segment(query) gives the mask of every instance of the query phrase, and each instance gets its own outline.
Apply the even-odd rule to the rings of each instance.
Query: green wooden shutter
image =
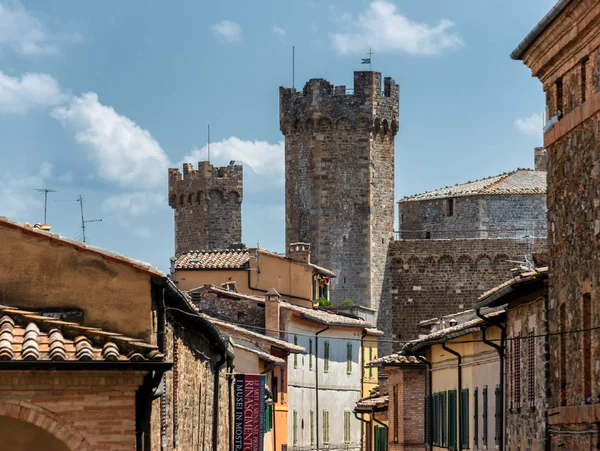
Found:
[[[313,340],[311,339],[309,339],[309,371],[312,371],[313,367]]]
[[[487,386],[484,386],[482,395],[483,397],[483,412],[482,417],[483,423],[482,438],[482,442],[483,446],[487,448],[488,444],[488,390]]]
[[[310,410],[310,442],[311,446],[314,445],[314,421],[314,411],[312,410]]]
[[[344,414],[344,443],[348,445],[351,441],[351,433],[350,428],[351,424],[350,423],[351,419],[350,415],[350,411],[345,411]]]
[[[298,355],[296,352],[294,355],[294,368],[298,368]],[[298,338],[295,334],[294,339],[294,345],[298,345]]]
[[[432,399],[431,395],[426,395],[424,402],[424,441],[426,445],[431,445],[431,409]]]
[[[457,394],[456,390],[449,390],[448,393],[448,450],[456,450],[457,440],[456,441],[457,429]]]
[[[297,410],[293,410],[293,445],[296,446],[297,444],[298,433],[297,424],[298,418],[298,414]]]
[[[323,414],[323,444],[329,444],[329,411],[324,409]]]
[[[374,429],[374,451],[387,451],[388,448],[387,429],[383,427],[375,426]]]
[[[501,422],[502,412],[500,408],[500,386],[496,384],[495,393],[495,444],[498,445],[500,444],[501,426]]]
[[[469,389],[461,389],[461,395],[460,404],[461,420],[460,431],[461,429],[462,448],[469,448],[469,424],[470,420],[469,415]]]
[[[439,446],[440,442],[440,397],[438,392],[433,395],[433,412],[432,418],[433,416],[432,427],[432,441],[434,446]]]
[[[265,416],[264,431],[265,433],[271,430],[273,422],[273,408],[272,404],[270,404],[266,406],[265,412]]]
[[[373,359],[373,345],[371,342],[371,346],[369,349],[369,361],[372,361]],[[373,376],[373,367],[371,366],[369,366],[368,375],[369,373],[369,378],[372,378]]]
[[[353,348],[352,343],[347,343],[347,374],[351,374],[352,372],[352,353],[353,355],[352,348]]]
[[[477,386],[474,390],[474,413],[473,417],[474,423],[474,441],[473,448],[476,449],[479,447],[479,406],[478,389]]]
[[[442,447],[447,447],[447,393],[443,391],[440,395],[440,429],[441,435],[440,439]]]
[[[329,348],[329,343],[330,342],[326,341],[324,343],[324,371],[326,374],[329,370],[329,353],[330,355]]]

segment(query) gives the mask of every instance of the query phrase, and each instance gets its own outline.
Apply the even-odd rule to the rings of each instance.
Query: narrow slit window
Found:
[[[450,217],[454,216],[454,199],[452,198],[448,198],[450,199],[446,199],[446,216]]]
[[[349,376],[352,372],[352,360],[353,348],[352,343],[347,343],[347,373]]]
[[[556,81],[555,87],[556,91],[556,103],[557,115],[559,111],[560,112],[564,114],[563,107],[563,84],[562,77],[559,77]]]
[[[330,348],[328,341],[324,341],[324,360],[323,371],[328,374],[329,368]]]

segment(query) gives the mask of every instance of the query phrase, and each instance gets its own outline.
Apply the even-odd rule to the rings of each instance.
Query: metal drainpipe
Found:
[[[418,360],[425,364],[428,368],[429,372],[428,377],[428,394],[431,398],[430,409],[429,414],[427,420],[430,433],[430,446],[429,444],[430,451],[433,451],[433,440],[431,439],[432,423],[432,394],[433,396],[432,389],[432,364],[425,357],[421,356],[416,356]]]
[[[212,445],[213,451],[218,451],[218,436],[219,414],[219,403],[220,369],[227,361],[228,367],[232,366],[233,358],[228,349],[226,349],[221,359],[215,363],[214,389],[213,398],[213,423],[212,438],[213,442]],[[231,397],[231,391],[228,395]]]
[[[364,395],[364,385],[365,363],[365,356],[364,343],[364,339],[367,333],[367,332],[364,328],[361,334],[361,395],[361,399]],[[365,432],[364,420],[362,420],[361,425],[361,437],[360,441],[361,451],[363,448],[363,444]]]
[[[376,418],[375,414],[375,410],[373,408],[371,415],[372,419],[386,429],[388,432],[386,435],[386,436],[389,434],[389,426],[383,423]],[[389,441],[389,436],[388,438],[388,443]],[[387,445],[386,443],[386,447],[387,449]]]
[[[232,388],[234,376],[233,375],[233,367],[228,365],[227,373],[228,383],[228,395],[229,417],[229,423],[230,427],[229,434],[229,451],[233,451],[234,447],[234,427],[233,429],[234,421],[234,416],[233,399],[232,392],[233,392]]]
[[[461,394],[462,390],[462,356],[457,352],[451,349],[446,346],[446,342],[442,342],[442,348],[457,357],[458,381],[458,411],[458,436],[459,440],[458,446],[458,450],[462,451],[462,437],[462,398]]]
[[[486,339],[486,327],[480,327],[482,334],[482,342],[494,348],[498,352],[500,363],[499,385],[500,387],[500,404],[499,411],[501,412],[500,419],[500,426],[499,449],[504,451],[504,407],[505,403],[504,396],[505,398],[504,381],[504,364],[505,366],[504,356],[506,332],[506,327],[502,324],[484,316],[480,311],[481,307],[475,309],[475,312],[478,317],[487,323],[500,328],[501,334],[500,345],[497,344],[491,341]]]
[[[325,328],[315,333],[315,379],[316,413],[316,449],[319,450],[319,414],[320,416],[319,409],[319,373],[318,356],[319,344],[318,335],[328,330],[330,327],[328,324]]]
[[[354,414],[355,418],[361,422],[361,429],[362,431],[365,426],[365,424],[371,423],[364,419],[364,413],[361,413],[361,417],[359,419],[358,412],[354,411]],[[369,451],[371,450],[366,450],[363,448],[363,444],[364,446],[362,435],[361,438],[361,451]]]

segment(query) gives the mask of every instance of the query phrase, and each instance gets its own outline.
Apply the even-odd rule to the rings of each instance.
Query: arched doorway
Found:
[[[70,451],[70,448],[63,442],[47,431],[31,423],[18,419],[4,416],[0,416],[0,426],[1,448],[13,451],[37,451],[41,450],[50,451]]]

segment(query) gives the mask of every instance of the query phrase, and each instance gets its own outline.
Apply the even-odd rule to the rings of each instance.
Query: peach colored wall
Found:
[[[175,273],[178,288],[185,291],[200,287],[209,284],[219,286],[224,283],[232,282],[236,282],[238,292],[245,294],[250,294],[248,287],[248,277],[247,270],[243,269],[229,270],[186,270],[178,269]]]
[[[125,262],[114,261],[107,257],[62,243],[45,236],[28,232],[0,223],[0,259],[3,263],[0,275],[0,303],[27,309],[46,308],[81,308],[84,313],[84,324],[147,340],[151,339],[151,273],[136,269]]]

